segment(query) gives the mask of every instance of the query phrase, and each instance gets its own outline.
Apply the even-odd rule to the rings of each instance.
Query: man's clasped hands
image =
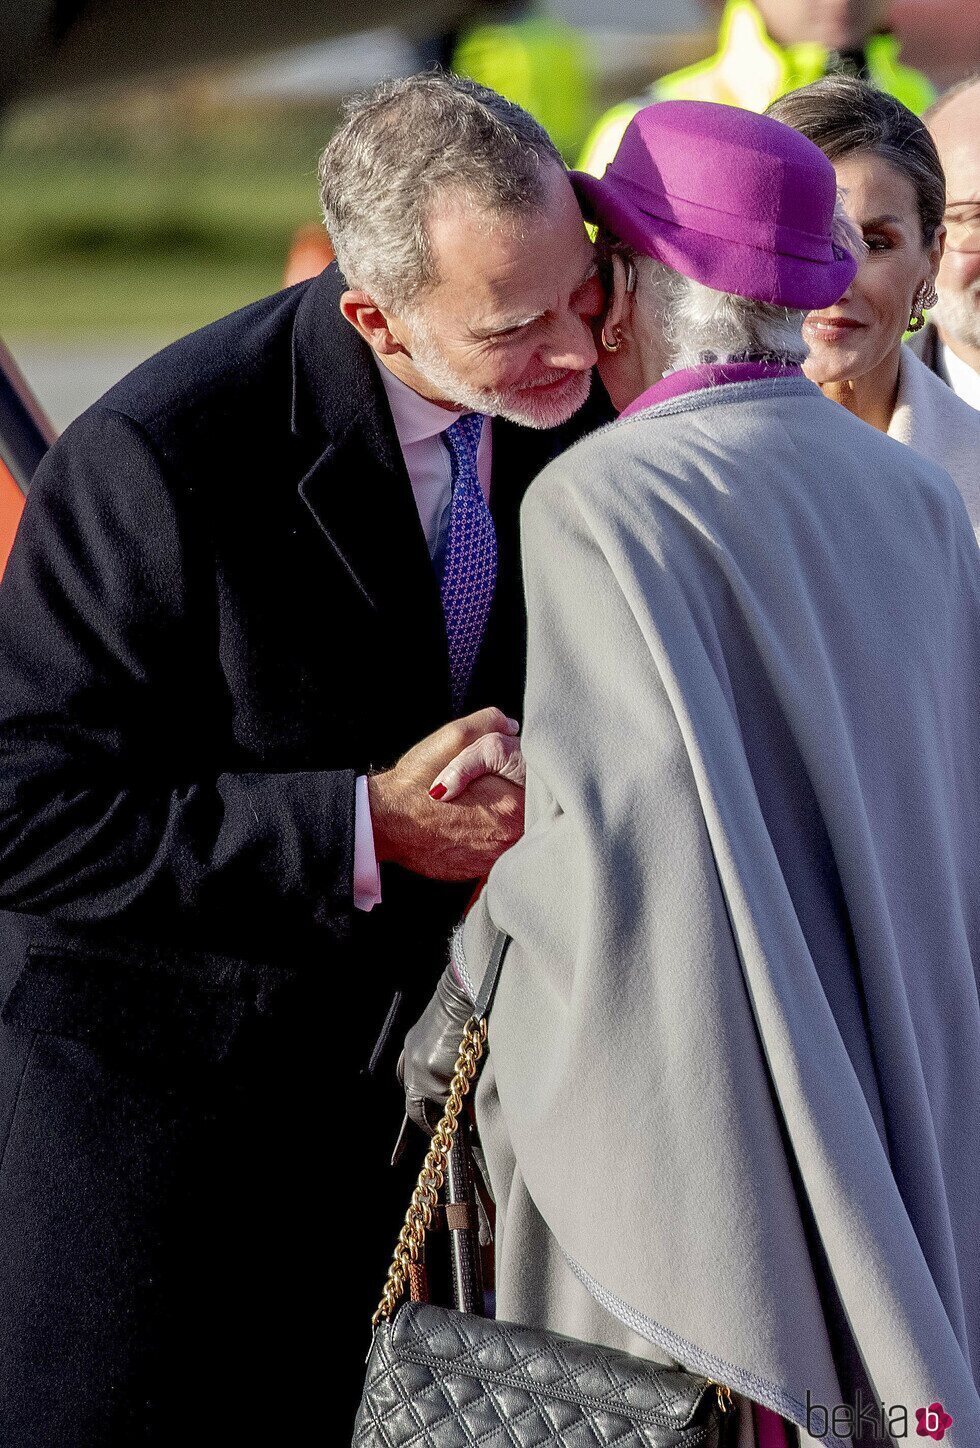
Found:
[[[475,879],[484,877],[498,857],[519,839],[523,831],[525,771],[519,736],[520,724],[492,706],[446,724],[414,746],[390,769],[368,777],[368,793],[377,861],[393,862],[419,875],[446,881]]]

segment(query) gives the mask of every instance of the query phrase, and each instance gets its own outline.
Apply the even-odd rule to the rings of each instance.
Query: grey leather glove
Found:
[[[464,989],[460,986],[450,963],[439,979],[435,993],[422,1015],[408,1033],[398,1065],[398,1076],[405,1090],[406,1108],[409,1117],[430,1135],[434,1132],[443,1112],[465,1024],[473,1014],[473,1005]]]

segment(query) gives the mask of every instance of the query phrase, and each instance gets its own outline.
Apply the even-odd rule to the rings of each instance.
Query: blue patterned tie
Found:
[[[452,500],[441,586],[441,593],[448,643],[453,712],[459,714],[481,643],[493,596],[496,576],[497,546],[493,521],[477,476],[477,453],[484,420],[481,414],[469,413],[450,426],[443,434],[452,462]]]

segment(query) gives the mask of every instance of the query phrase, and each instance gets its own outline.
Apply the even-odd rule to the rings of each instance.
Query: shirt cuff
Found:
[[[381,902],[380,877],[376,855],[366,776],[357,776],[355,783],[355,825],[353,887],[353,903],[357,910],[368,911]]]

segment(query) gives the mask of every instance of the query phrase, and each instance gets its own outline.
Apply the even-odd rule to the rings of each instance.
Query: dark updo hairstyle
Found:
[[[831,75],[782,96],[770,105],[767,114],[797,130],[817,145],[832,163],[860,151],[878,156],[907,177],[916,195],[924,245],[930,246],[943,219],[946,203],[945,175],[934,143],[924,123],[897,99],[857,78],[843,75]]]

